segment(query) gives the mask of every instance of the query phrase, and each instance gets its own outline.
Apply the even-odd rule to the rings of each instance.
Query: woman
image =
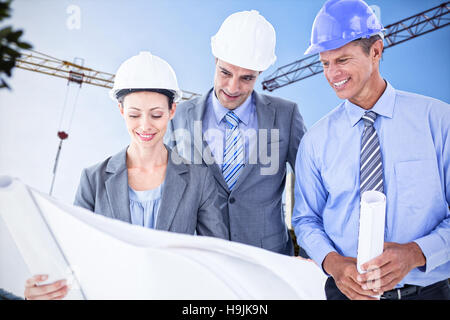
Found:
[[[142,53],[129,59],[122,64],[116,74],[114,86],[110,93],[111,97],[118,100],[119,110],[124,119],[131,140],[129,146],[117,154],[96,165],[83,170],[74,204],[105,216],[150,228],[188,234],[195,234],[229,239],[229,234],[220,210],[216,207],[217,191],[214,179],[208,168],[202,165],[189,165],[182,163],[178,154],[164,146],[163,139],[168,124],[175,114],[176,103],[181,97],[175,74],[169,64],[160,58],[147,52]],[[69,290],[64,280],[41,286],[37,283],[47,280],[45,275],[37,275],[27,280],[24,296],[28,299],[62,299]]]

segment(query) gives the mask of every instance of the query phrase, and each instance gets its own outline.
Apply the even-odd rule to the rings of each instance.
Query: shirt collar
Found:
[[[242,123],[243,122],[247,127],[251,114],[254,109],[254,104],[252,98],[253,94],[251,94],[240,106],[233,110],[233,111]],[[222,106],[220,102],[216,96],[214,89],[211,93],[212,99],[212,104],[217,124],[218,126],[229,110],[223,106]]]
[[[386,88],[382,95],[375,104],[370,110],[380,115],[385,117],[392,118],[395,101],[395,90],[387,80],[386,83]],[[344,107],[347,113],[350,120],[352,127],[359,121],[366,111],[370,111],[362,108],[352,103],[348,100],[345,100]]]

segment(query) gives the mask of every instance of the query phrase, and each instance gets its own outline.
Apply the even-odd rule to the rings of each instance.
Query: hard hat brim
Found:
[[[340,48],[353,41],[358,39],[367,38],[378,34],[383,39],[384,37],[383,30],[375,32],[374,33],[368,36],[361,34],[355,36],[351,38],[345,39],[336,39],[320,43],[321,44],[314,44],[310,45],[304,53],[304,55],[310,55]]]
[[[113,101],[118,102],[117,95],[118,92],[123,89],[136,89],[134,88],[114,88],[109,91],[109,96]],[[174,97],[173,102],[178,103],[182,98],[182,91],[180,90],[165,89],[169,91],[170,91],[174,93]],[[166,88],[145,88],[142,90],[149,89],[164,89]]]
[[[337,49],[358,38],[353,38],[355,39],[338,39],[320,43],[321,44],[316,44],[310,45],[310,47],[306,50],[304,54],[306,55],[320,53],[326,51]]]

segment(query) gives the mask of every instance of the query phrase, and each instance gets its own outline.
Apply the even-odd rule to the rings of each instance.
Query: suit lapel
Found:
[[[270,140],[269,138],[270,134],[270,130],[273,129],[275,120],[275,112],[274,108],[270,106],[270,101],[269,101],[254,91],[253,96],[255,100],[255,106],[258,124],[257,137],[257,142],[249,152],[257,153],[259,148],[259,133],[261,129],[265,129],[267,133],[267,137],[268,149],[269,147]],[[238,189],[239,187],[248,176],[255,168],[259,167],[259,164],[251,164],[247,163],[244,167],[233,189],[233,191]],[[254,156],[250,155],[248,159],[259,159],[258,155]]]
[[[260,95],[256,92],[254,92],[255,103],[258,123],[258,129],[265,129],[270,130],[274,128],[275,120],[275,110],[273,106],[270,106],[270,101],[263,96]]]
[[[201,121],[203,120],[203,116],[207,105],[208,98],[211,93],[213,89],[212,89],[199,100],[197,104],[191,105],[188,111],[188,119],[193,119],[193,121],[188,121],[188,127],[191,134],[194,144],[193,152],[196,152],[200,159],[203,159],[203,152],[211,154],[210,148],[206,141],[203,140],[203,136],[202,127],[198,128],[194,127],[194,121]],[[228,191],[228,187],[223,177],[221,169],[218,164],[214,161],[213,163],[205,163],[210,169],[214,177],[223,188]],[[199,136],[200,134],[201,140],[196,142],[195,137]]]
[[[129,205],[128,183],[128,179],[126,163],[126,153],[127,147],[124,150],[111,158],[108,163],[106,170],[111,175],[105,182],[105,186],[107,193],[109,204],[114,218],[126,222],[131,223],[131,215]]]
[[[185,173],[188,172],[186,164],[175,164],[172,160],[172,151],[168,150],[168,163],[161,200],[161,204],[159,209],[157,221],[155,229],[169,231],[171,226],[184,192],[186,188],[187,184]]]

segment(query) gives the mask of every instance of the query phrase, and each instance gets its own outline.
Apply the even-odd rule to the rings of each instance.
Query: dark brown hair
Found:
[[[172,91],[165,89],[121,89],[123,90],[119,90],[116,94],[116,97],[119,103],[123,105],[124,98],[129,94],[131,93],[138,92],[144,92],[142,91],[149,92],[154,92],[162,94],[168,97],[168,102],[169,110],[171,110],[174,99],[174,94]]]

